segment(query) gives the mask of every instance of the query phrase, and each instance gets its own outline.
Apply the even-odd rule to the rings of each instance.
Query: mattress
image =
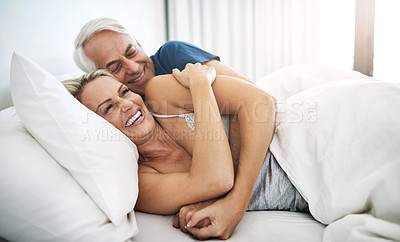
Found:
[[[247,242],[245,241],[264,242],[296,242],[301,241],[314,242],[318,242],[322,241],[323,231],[326,226],[313,219],[311,215],[306,213],[279,211],[258,211],[256,212],[246,212],[242,220],[234,232],[231,238],[226,241],[233,242]],[[197,241],[190,236],[173,227],[174,216],[165,216],[148,214],[140,212],[135,213],[138,222],[139,232],[133,239],[137,242],[146,242],[150,241],[165,242],[177,241],[181,242],[190,241]],[[210,241],[222,241],[217,239],[209,240]]]

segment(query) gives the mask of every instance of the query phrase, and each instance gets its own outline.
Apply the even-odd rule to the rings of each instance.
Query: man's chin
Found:
[[[136,83],[128,84],[127,87],[132,91],[137,94],[139,94],[143,96],[144,94],[145,87],[145,83],[148,83],[146,82],[145,81],[143,85],[138,85],[138,83]]]

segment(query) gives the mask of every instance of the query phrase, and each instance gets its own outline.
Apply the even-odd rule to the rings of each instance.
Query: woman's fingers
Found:
[[[182,232],[187,233],[188,231],[185,225],[187,224],[187,220],[186,220],[188,212],[189,214],[190,212],[190,208],[187,206],[184,207],[180,209],[180,214],[179,218],[180,228]]]
[[[179,213],[177,213],[173,223],[173,227],[178,228],[179,228]]]

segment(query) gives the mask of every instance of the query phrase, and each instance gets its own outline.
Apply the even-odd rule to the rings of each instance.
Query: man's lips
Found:
[[[126,83],[129,84],[130,84],[138,82],[144,77],[145,73],[144,69],[141,74],[136,78],[132,80],[130,80]]]

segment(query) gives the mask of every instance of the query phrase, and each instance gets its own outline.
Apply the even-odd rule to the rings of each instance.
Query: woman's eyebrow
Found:
[[[125,84],[121,84],[117,92],[118,93],[120,93],[121,90],[124,85]]]
[[[97,109],[98,110],[100,106],[112,100],[110,97],[109,99],[107,99],[98,105],[98,106],[95,111],[95,113],[97,113]]]

